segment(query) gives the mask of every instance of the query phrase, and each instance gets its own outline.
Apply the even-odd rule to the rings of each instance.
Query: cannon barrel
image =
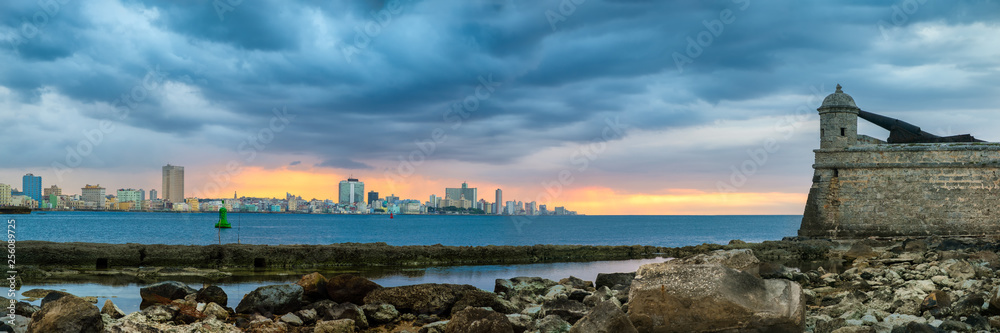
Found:
[[[924,132],[917,126],[898,119],[892,118],[861,110],[859,110],[859,117],[890,131],[902,130],[914,136],[931,137],[935,138],[939,136]]]

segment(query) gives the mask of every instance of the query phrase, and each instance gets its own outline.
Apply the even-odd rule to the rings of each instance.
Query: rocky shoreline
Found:
[[[1000,258],[997,254],[1000,242],[983,238],[931,238],[917,239],[812,240],[798,239],[752,244],[734,241],[729,244],[689,247],[670,262],[644,265],[636,272],[600,274],[593,283],[570,276],[557,282],[532,276],[497,280],[492,292],[461,284],[426,284],[384,288],[364,278],[346,274],[326,277],[318,273],[304,275],[297,283],[263,286],[243,296],[236,308],[225,308],[229,295],[212,285],[196,290],[180,282],[168,281],[148,285],[140,290],[144,304],[141,311],[125,314],[108,300],[101,309],[90,300],[56,291],[35,290],[29,292],[43,299],[41,308],[21,301],[15,305],[15,331],[58,332],[398,332],[420,333],[483,332],[834,332],[965,332],[1000,331]],[[789,268],[785,263],[821,262],[814,268]]]

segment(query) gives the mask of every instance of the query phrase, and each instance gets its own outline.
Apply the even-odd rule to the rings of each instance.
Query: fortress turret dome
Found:
[[[842,91],[842,87],[838,84],[835,92],[827,96],[823,101],[821,108],[828,107],[851,107],[855,108],[857,107],[852,97]]]

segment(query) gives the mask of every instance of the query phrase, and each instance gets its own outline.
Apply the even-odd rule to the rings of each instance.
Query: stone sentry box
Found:
[[[844,93],[838,84],[836,92],[828,96],[818,110],[821,118],[821,146],[815,152],[814,175],[799,232],[799,236],[839,238],[856,238],[873,236],[1000,235],[1000,143],[973,142],[891,143],[857,134],[858,109],[852,97]]]

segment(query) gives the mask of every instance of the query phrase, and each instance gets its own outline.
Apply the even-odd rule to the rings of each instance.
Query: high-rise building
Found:
[[[471,202],[477,202],[477,188],[469,188],[466,182],[463,182],[461,188],[446,188],[445,199],[452,201],[458,201],[462,199],[468,200]]]
[[[393,204],[398,202],[399,201],[399,197],[394,195],[395,194],[391,194],[385,198],[386,202],[389,204]]]
[[[185,202],[184,193],[184,166],[175,166],[168,164],[162,168],[162,180],[163,200],[173,203],[181,203]]]
[[[130,189],[117,189],[117,201],[121,203],[124,202],[128,202],[139,203],[142,201],[139,190],[128,188]]]
[[[158,199],[157,195],[157,191],[155,189],[151,189],[150,192],[150,200],[156,200]]]
[[[99,185],[91,185],[87,184],[81,191],[82,195],[81,194],[82,199],[88,208],[99,209],[104,209],[106,201],[105,188],[101,187]]]
[[[508,215],[514,215],[516,212],[516,202],[514,201],[507,201],[506,204],[506,212],[504,212]]]
[[[40,176],[35,176],[29,172],[28,174],[24,175],[22,179],[22,188],[25,195],[38,202],[42,202],[42,180]]]
[[[340,182],[339,187],[339,204],[350,204],[363,202],[364,183],[354,178],[348,178],[348,179]]]
[[[140,202],[146,200],[146,193],[144,189],[140,189],[138,190],[139,194],[139,200]]]
[[[502,202],[503,204],[502,197],[502,191],[501,189],[497,189],[495,193],[496,199],[495,197],[494,206],[494,213],[498,215],[502,214],[503,213]]]
[[[43,197],[48,197],[52,195],[58,196],[62,196],[61,188],[55,185],[53,185],[48,188],[44,188],[43,191]]]
[[[7,184],[0,184],[0,207],[7,206],[11,206],[11,186]]]
[[[374,191],[369,191],[367,197],[367,203],[370,204],[373,202],[378,200],[379,198],[379,193]]]

